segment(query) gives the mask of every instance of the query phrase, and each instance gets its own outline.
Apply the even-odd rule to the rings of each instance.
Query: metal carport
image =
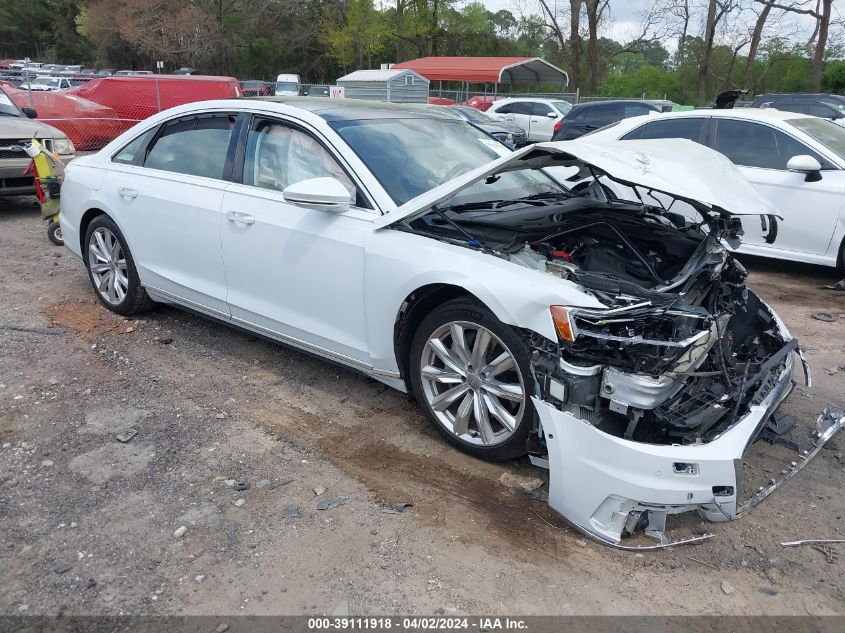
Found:
[[[451,57],[429,56],[395,64],[392,69],[412,69],[431,81],[442,81],[518,86],[559,85],[563,91],[567,87],[569,80],[568,74],[563,70],[538,57]]]

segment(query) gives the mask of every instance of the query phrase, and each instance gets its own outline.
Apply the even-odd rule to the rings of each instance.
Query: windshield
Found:
[[[458,120],[452,121],[438,119],[410,118],[406,119],[376,119],[352,121],[339,121],[329,123],[366,165],[398,206],[411,199],[510,152],[503,145],[479,130]],[[564,191],[557,183],[543,172],[535,170],[521,170],[504,173],[473,185],[444,204],[450,207],[460,204],[519,198],[528,195]]]
[[[59,78],[44,77],[40,77],[30,81],[31,85],[42,85],[52,87],[56,87],[59,83]]]
[[[284,82],[280,81],[276,83],[276,92],[298,92],[298,84],[294,82]]]
[[[22,117],[24,116],[21,110],[13,103],[11,99],[4,90],[0,87],[0,116],[9,116]]]
[[[564,115],[569,112],[572,108],[572,104],[568,102],[564,101],[554,101],[550,103],[557,111]]]
[[[788,123],[800,130],[831,151],[841,159],[845,161],[845,129],[829,120],[815,117],[809,118],[790,119]]]
[[[471,122],[481,124],[488,124],[493,120],[482,112],[474,108],[468,107],[454,107],[454,109],[458,111],[462,117]]]

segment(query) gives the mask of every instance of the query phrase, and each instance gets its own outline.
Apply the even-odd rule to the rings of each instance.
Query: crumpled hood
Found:
[[[605,174],[626,185],[661,193],[683,200],[703,204],[717,211],[738,215],[777,214],[770,202],[760,195],[732,163],[721,154],[694,142],[683,139],[631,140],[623,142],[593,140],[589,138],[537,144],[523,148],[458,177],[410,200],[375,222],[378,228],[421,214],[476,183],[496,173],[527,168],[570,167],[578,170],[574,180],[590,177],[590,169]],[[644,196],[645,203],[657,203]]]

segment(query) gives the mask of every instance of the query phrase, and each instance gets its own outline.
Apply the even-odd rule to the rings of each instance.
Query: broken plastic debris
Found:
[[[536,490],[541,487],[544,483],[542,479],[535,477],[526,477],[513,474],[509,472],[505,472],[499,477],[498,481],[503,485],[508,487],[517,488],[528,492]]]
[[[299,518],[301,515],[300,507],[296,506],[291,506],[287,508],[282,512],[282,518],[292,519],[293,518]]]
[[[115,438],[119,441],[123,443],[127,443],[133,439],[138,433],[138,429],[134,428],[129,428],[115,433]]]
[[[328,499],[321,502],[317,505],[317,509],[322,511],[325,510],[335,508],[337,507],[345,502],[345,498],[341,497],[335,497],[337,498]]]

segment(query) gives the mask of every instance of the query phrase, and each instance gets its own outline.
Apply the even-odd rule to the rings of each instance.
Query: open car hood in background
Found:
[[[507,171],[531,168],[568,167],[578,170],[570,179],[576,182],[591,177],[591,169],[598,175],[605,174],[623,185],[638,188],[642,193],[650,190],[682,201],[703,204],[715,211],[735,215],[767,215],[776,213],[770,202],[760,195],[732,163],[723,155],[692,141],[679,139],[608,141],[593,141],[588,138],[569,141],[541,143],[523,148],[460,176],[412,199],[376,221],[376,227],[380,228],[421,214],[489,176]],[[657,204],[655,200],[643,195],[643,202]]]

